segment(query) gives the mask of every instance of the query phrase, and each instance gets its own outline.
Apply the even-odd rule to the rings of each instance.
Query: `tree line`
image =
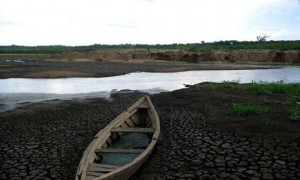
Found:
[[[248,41],[239,41],[233,40],[231,41],[205,42],[198,43],[184,44],[179,44],[175,43],[173,44],[158,44],[154,45],[142,44],[124,44],[114,45],[96,44],[88,46],[65,46],[61,45],[41,46],[24,46],[16,45],[4,46],[0,46],[0,54],[51,54],[71,51],[86,52],[97,50],[117,50],[134,49],[157,50],[184,50],[196,52],[199,51],[222,50],[276,50],[300,50],[300,40],[292,41],[264,41],[260,42]]]

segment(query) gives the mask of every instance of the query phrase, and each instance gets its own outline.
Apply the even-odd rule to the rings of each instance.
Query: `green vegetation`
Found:
[[[287,111],[289,115],[289,120],[300,122],[300,84],[286,84],[282,81],[272,83],[262,82],[256,83],[258,82],[254,82],[247,84],[240,84],[239,81],[225,81],[221,83],[211,83],[210,85],[212,88],[217,87],[229,88],[231,89],[246,90],[255,95],[270,95],[283,94],[289,96],[287,97],[291,97],[289,105],[287,108]],[[264,113],[263,109],[260,107],[252,105],[247,105],[237,104],[232,108],[230,109],[230,113],[236,115],[248,116],[249,115],[260,115]]]
[[[251,92],[252,94],[259,95],[278,94],[300,94],[300,84],[285,84],[284,81],[280,81],[271,83],[265,82],[254,82],[247,84],[240,84],[239,81],[224,81],[221,83],[213,83],[209,84],[213,87],[215,86],[219,87],[235,89],[247,90]]]
[[[133,45],[133,44],[107,45],[100,44],[96,44],[88,46],[64,46],[60,45],[44,46],[20,46],[16,45],[6,46],[0,46],[0,54],[49,54],[65,52],[71,51],[86,52],[96,50],[122,50],[129,49],[162,50],[185,50],[193,52],[203,51],[207,52],[211,50],[236,50],[241,49],[253,51],[251,50],[300,50],[300,41],[266,41],[262,42],[250,41],[237,41],[233,40],[231,41],[222,41],[206,43],[180,44],[166,44],[162,45],[158,44],[154,45],[140,44]]]
[[[281,81],[278,82],[272,83],[267,83],[263,82],[257,83],[254,82],[250,84],[248,88],[251,92],[253,94],[259,95],[268,94],[286,94],[290,88],[291,87],[285,84]]]
[[[251,104],[234,104],[234,106],[229,109],[230,114],[234,115],[243,116],[259,115],[263,115],[267,112],[266,111],[263,107]]]
[[[210,84],[212,88],[213,87],[215,86],[220,87],[234,89],[241,89],[243,85],[239,83],[241,82],[237,80],[238,81],[224,81],[221,83],[212,83]]]
[[[300,95],[298,95],[291,98],[291,104],[296,106],[299,105],[300,105]]]
[[[293,107],[288,110],[289,112],[289,117],[292,121],[296,121],[300,122],[300,107],[298,106],[299,107],[295,106],[297,107]]]

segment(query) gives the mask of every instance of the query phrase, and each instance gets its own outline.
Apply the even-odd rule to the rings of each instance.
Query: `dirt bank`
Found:
[[[241,50],[219,51],[215,50],[203,52],[176,51],[165,51],[161,50],[157,51],[137,50],[107,51],[102,51],[92,51],[83,53],[75,52],[70,52],[54,55],[49,59],[58,60],[91,60],[95,61],[112,60],[122,60],[126,61],[134,59],[141,60],[158,60],[177,61],[181,61],[194,63],[207,62],[227,62],[234,63],[232,62],[265,63],[300,63],[300,51],[282,51],[260,50]]]
[[[172,72],[194,70],[224,70],[231,69],[229,70],[240,69],[249,69],[270,68],[270,66],[256,65],[251,65],[243,64],[245,65],[231,64],[201,64],[175,63],[161,62],[157,63],[152,61],[148,61],[145,63],[141,63],[122,61],[103,61],[99,62],[91,61],[84,62],[80,61],[48,61],[44,60],[36,61],[26,61],[21,62],[14,62],[0,61],[0,78],[24,78],[22,77],[31,78],[54,78],[77,77],[105,77],[110,76],[121,75],[133,72]]]
[[[284,108],[289,96],[274,95],[254,96],[245,91],[223,88],[215,88],[207,84],[203,84],[195,88],[190,88],[151,96],[153,102],[157,109],[161,122],[161,135],[158,143],[151,157],[132,178],[137,180],[146,179],[251,179],[300,179],[300,141],[296,138],[300,128],[299,124],[290,122]],[[97,99],[65,101],[50,101],[27,106],[8,112],[0,113],[0,158],[2,162],[0,168],[0,179],[74,179],[77,167],[83,152],[97,131],[102,128],[121,112],[144,94],[136,92],[130,93],[114,94],[110,100]],[[257,103],[264,106],[270,110],[264,117],[243,117],[227,115],[228,105],[235,103],[249,103],[247,102]],[[266,122],[272,125],[266,127]]]

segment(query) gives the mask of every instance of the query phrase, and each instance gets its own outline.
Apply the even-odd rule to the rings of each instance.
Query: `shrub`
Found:
[[[242,116],[259,115],[264,115],[266,112],[264,108],[260,106],[248,104],[234,104],[234,106],[233,107],[229,109],[230,114]]]

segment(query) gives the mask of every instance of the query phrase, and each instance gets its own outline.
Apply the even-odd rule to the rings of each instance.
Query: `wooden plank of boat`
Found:
[[[98,172],[92,171],[87,171],[86,175],[87,173],[87,176],[94,176],[94,178],[97,177],[104,175],[105,173]]]
[[[124,127],[116,127],[118,128],[114,128],[110,131],[113,132],[125,132],[140,133],[153,133],[155,130],[152,128],[140,128]]]
[[[77,170],[76,180],[99,179],[128,179],[146,160],[150,155],[157,141],[157,139],[160,133],[160,125],[157,113],[149,97],[145,96],[140,99],[129,108],[117,117],[103,129],[97,133],[94,138],[95,138],[85,151]],[[120,136],[122,136],[124,132],[131,132],[146,133],[150,135],[150,142],[146,149],[117,149],[110,147],[112,143],[118,140]],[[101,157],[103,153],[125,153],[123,154],[137,153],[138,157],[132,159],[126,164],[120,167],[107,164],[101,164]]]
[[[87,170],[89,172],[97,172],[102,173],[102,175],[106,173],[110,172],[120,167],[116,166],[109,165],[101,164],[92,163]],[[86,174],[90,175],[92,174],[88,173]]]
[[[111,165],[105,164],[101,164],[93,163],[89,166],[92,166],[101,168],[112,169],[116,169],[120,167],[118,166]]]
[[[145,150],[143,149],[121,149],[110,148],[106,149],[96,149],[95,152],[98,153],[141,153]]]

